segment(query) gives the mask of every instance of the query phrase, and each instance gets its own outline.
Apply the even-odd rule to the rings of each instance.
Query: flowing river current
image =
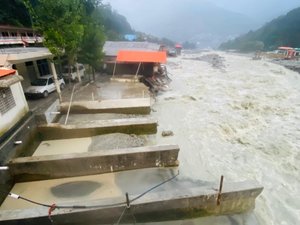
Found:
[[[293,225],[300,224],[300,74],[291,71],[283,67],[264,60],[256,61],[248,57],[219,52],[207,53],[188,54],[186,53],[179,57],[168,59],[168,67],[172,80],[168,91],[158,95],[153,106],[153,115],[159,121],[158,134],[167,129],[174,132],[174,136],[168,137],[158,137],[158,143],[179,144],[180,148],[179,156],[181,177],[204,181],[219,181],[221,174],[225,177],[224,181],[241,181],[249,179],[256,179],[264,188],[263,193],[257,198],[255,210],[249,214],[243,215],[202,218],[194,220],[164,223],[168,224],[176,224],[245,225]]]

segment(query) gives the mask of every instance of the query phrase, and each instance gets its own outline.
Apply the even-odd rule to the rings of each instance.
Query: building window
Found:
[[[9,33],[7,32],[2,32],[2,36],[4,37],[8,37],[9,35]]]
[[[41,60],[37,60],[37,64],[38,68],[39,71],[41,76],[48,75],[50,74],[49,65],[47,59],[43,59]]]
[[[0,88],[0,113],[3,115],[8,112],[8,111],[16,106],[16,104],[10,88]]]
[[[31,61],[27,61],[29,62],[25,62],[26,67],[31,66],[33,66],[33,62]]]

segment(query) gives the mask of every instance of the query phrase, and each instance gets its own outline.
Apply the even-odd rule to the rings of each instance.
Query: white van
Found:
[[[25,91],[25,93],[26,97],[41,96],[46,98],[47,96],[48,98],[49,93],[54,92],[56,89],[54,82],[54,80],[53,75],[48,75],[39,78],[32,82],[31,81],[31,86],[28,87]],[[63,89],[65,87],[65,83],[63,78],[59,76],[58,77],[58,84],[59,84],[61,89]]]
[[[79,64],[79,62],[76,66],[71,66],[70,68],[71,70],[69,74],[69,68],[68,66],[64,66],[63,70],[63,74],[62,75],[66,82],[70,80],[73,81],[78,81],[77,70],[77,65],[78,65],[79,74],[81,78],[84,76],[85,68],[83,64]]]

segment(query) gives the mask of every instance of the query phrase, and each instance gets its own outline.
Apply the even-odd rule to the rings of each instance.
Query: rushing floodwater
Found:
[[[146,224],[185,225],[300,225],[300,75],[277,65],[264,61],[254,61],[246,57],[221,53],[217,53],[223,57],[223,62],[212,65],[207,62],[198,60],[205,60],[208,53],[201,54],[186,54],[177,58],[168,59],[168,68],[173,80],[170,84],[170,90],[159,95],[153,105],[152,115],[159,121],[158,134],[150,137],[146,140],[130,136],[137,141],[137,146],[144,144],[179,144],[180,148],[179,159],[180,179],[186,180],[187,178],[197,181],[219,182],[221,174],[225,176],[225,181],[242,181],[248,179],[255,179],[265,187],[264,191],[256,200],[256,209],[248,214],[240,215],[201,218],[193,220]],[[94,199],[98,197],[123,196],[129,189],[131,194],[140,193],[148,187],[159,182],[162,177],[159,173],[155,174],[155,170],[143,171],[131,171],[118,174],[109,174],[60,180],[37,182],[39,192],[34,188],[21,183],[16,187],[16,193],[24,194],[22,190],[28,191],[28,197],[33,196],[33,191],[35,200],[43,202],[48,200],[54,202],[65,201],[60,194],[67,192],[72,197],[77,196],[80,201]],[[60,140],[43,142],[36,153],[38,155],[53,154],[53,148],[58,154],[66,149],[73,152],[90,151],[89,145],[94,141],[96,146],[111,146],[111,142],[118,138],[120,143],[113,143],[117,146],[122,145],[127,142],[133,142],[127,136],[123,138],[108,135],[107,137],[86,138],[73,140]],[[126,84],[134,89],[123,94],[122,90],[116,92],[112,89],[105,92],[102,98],[108,97],[114,94],[122,97],[131,96],[136,92],[137,85]],[[69,122],[75,122],[79,117],[82,123],[85,119],[94,120],[99,119],[100,115],[76,116],[70,116]],[[174,131],[174,136],[162,137],[161,132],[167,130]],[[101,115],[101,117],[108,119],[117,115]],[[139,94],[143,96],[144,92],[138,89]],[[15,205],[14,201],[10,199],[10,204]],[[73,188],[75,184],[79,189]],[[93,191],[93,195],[88,194]]]
[[[201,54],[188,54],[168,60],[168,68],[173,80],[170,86],[171,90],[158,96],[154,105],[154,116],[159,120],[159,132],[166,130],[171,130],[176,134],[172,137],[163,138],[158,136],[158,143],[176,143],[180,145],[181,150],[179,155],[181,176],[197,180],[217,181],[223,173],[226,181],[240,181],[248,179],[255,179],[263,185],[265,189],[256,202],[256,210],[249,215],[230,217],[207,218],[190,221],[182,221],[177,224],[227,224],[238,225],[242,224],[279,225],[293,225],[300,224],[300,75],[277,65],[264,61],[254,61],[247,57],[218,53],[224,60],[225,68],[214,68],[207,62],[196,60]]]

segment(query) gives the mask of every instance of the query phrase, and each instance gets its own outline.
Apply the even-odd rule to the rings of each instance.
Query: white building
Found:
[[[20,121],[29,111],[28,105],[24,95],[23,90],[21,83],[23,79],[22,77],[18,75],[16,71],[11,69],[0,68],[0,138],[4,134]]]
[[[37,45],[42,43],[43,42],[43,38],[37,34],[34,30],[30,28],[18,27],[4,25],[0,25],[0,46],[5,46],[9,45],[20,46]]]
[[[35,80],[39,77],[47,75],[52,74],[49,59],[54,58],[47,48],[39,47],[28,47],[26,48],[20,47],[16,48],[6,48],[0,49],[0,67],[12,68],[17,70],[19,74],[23,76],[24,80],[22,83],[23,88],[25,89],[29,86],[31,82]]]

